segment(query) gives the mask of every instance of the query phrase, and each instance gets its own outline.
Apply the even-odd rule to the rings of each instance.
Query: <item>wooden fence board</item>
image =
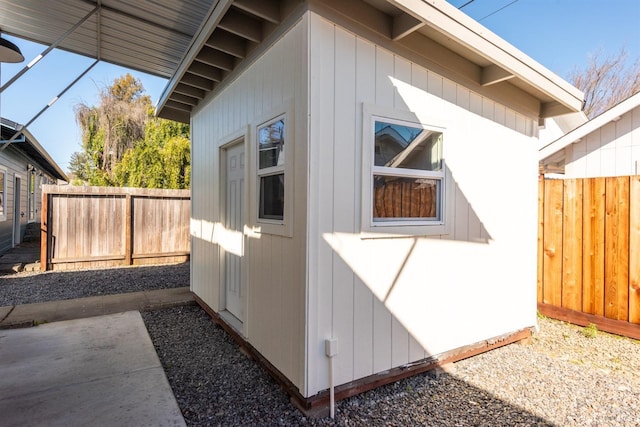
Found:
[[[604,312],[604,260],[605,214],[605,178],[595,178],[583,180],[583,271],[582,275],[583,281],[583,304],[582,311],[586,313],[603,316]]]
[[[562,225],[563,215],[562,210],[563,199],[562,195],[563,191],[563,182],[559,180],[548,180],[545,185],[544,228],[543,238],[544,244],[544,253],[543,262],[544,266],[543,289],[543,302],[551,305],[561,306],[562,302],[562,291],[561,287],[562,271]]]
[[[583,212],[582,205],[582,180],[571,179],[564,181],[563,208],[563,217],[562,238],[563,242],[562,257],[562,307],[574,310],[582,310],[582,304],[582,216]]]
[[[538,194],[538,236],[537,241],[538,245],[537,264],[537,301],[543,301],[544,294],[543,293],[544,260],[544,244],[543,240],[544,222],[544,205],[545,183],[544,178],[540,177],[539,179]]]
[[[636,324],[640,324],[640,176],[634,176],[630,178],[630,189],[629,193],[630,197],[629,210],[630,208],[629,225],[630,230],[629,237],[629,242],[630,246],[629,253],[629,322]]]
[[[605,228],[605,316],[612,319],[623,320],[628,320],[628,310],[629,226],[629,177],[611,177],[606,179],[606,194],[605,203],[606,207]]]
[[[625,177],[591,178],[568,180],[539,180],[538,264],[538,308],[542,314],[580,324],[594,323],[602,330],[634,337],[640,337],[640,176]],[[562,265],[558,266],[557,257],[562,256]]]
[[[56,269],[92,268],[122,265],[188,261],[190,244],[189,222],[190,218],[190,196],[188,190],[169,190],[91,187],[79,187],[47,185],[43,187],[43,201],[45,193],[50,200],[48,214],[44,221],[47,225],[41,257],[49,267]]]

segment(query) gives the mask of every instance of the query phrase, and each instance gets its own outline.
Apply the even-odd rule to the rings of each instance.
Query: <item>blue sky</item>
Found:
[[[628,52],[631,59],[640,58],[640,0],[474,0],[461,10],[564,79],[575,67],[582,68],[587,64],[590,55],[600,50],[605,54],[614,54],[624,47]],[[81,102],[94,106],[97,102],[99,89],[109,85],[118,77],[128,72],[141,80],[153,103],[157,101],[166,84],[166,80],[142,73],[100,62],[35,122],[28,129],[63,169],[67,170],[70,154],[81,149],[81,135],[74,118],[73,107]],[[4,117],[23,124],[30,120],[94,61],[92,59],[54,50],[0,95],[0,114]],[[1,64],[0,75],[3,84],[47,47],[6,35],[2,35],[20,46],[25,58],[23,64]],[[470,0],[448,0],[457,8]]]

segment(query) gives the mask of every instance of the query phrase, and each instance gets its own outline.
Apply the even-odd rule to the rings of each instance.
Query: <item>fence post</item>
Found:
[[[50,220],[49,199],[49,194],[44,191],[42,193],[41,216],[41,238],[40,261],[40,268],[42,272],[45,272],[47,269],[49,249],[49,240],[48,225]]]
[[[132,265],[132,250],[133,252],[132,243],[132,207],[133,199],[130,193],[127,193],[125,197],[125,257],[125,265]]]

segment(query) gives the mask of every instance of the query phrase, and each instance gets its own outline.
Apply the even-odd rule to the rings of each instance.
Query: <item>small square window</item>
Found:
[[[284,119],[281,119],[259,129],[259,169],[264,169],[277,166],[284,166],[285,157],[284,156]]]
[[[258,127],[258,162],[259,206],[258,219],[280,222],[284,222],[285,186],[285,117],[279,117]]]
[[[259,217],[262,218],[276,220],[283,220],[284,216],[284,174],[278,174],[274,175],[264,176],[260,177],[260,198]]]

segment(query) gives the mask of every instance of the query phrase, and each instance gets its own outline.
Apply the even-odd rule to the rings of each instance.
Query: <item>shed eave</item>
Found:
[[[579,90],[471,18],[444,0],[432,0],[428,2],[420,0],[388,0],[386,1],[406,13],[423,22],[427,26],[435,30],[482,57],[492,65],[487,67],[487,74],[495,71],[495,67],[503,71],[496,82],[516,78],[549,97],[552,101],[541,99],[541,105],[540,118],[550,117],[561,114],[581,111],[584,100],[584,94]]]
[[[164,112],[165,106],[171,95],[178,85],[191,64],[204,45],[209,36],[210,36],[233,2],[233,0],[221,0],[214,3],[207,14],[204,18],[200,27],[193,38],[186,52],[180,62],[175,72],[170,79],[164,89],[156,105],[156,116],[170,118],[176,120],[176,114],[168,114]],[[177,117],[183,117],[182,114]],[[178,119],[178,121],[185,121]]]

